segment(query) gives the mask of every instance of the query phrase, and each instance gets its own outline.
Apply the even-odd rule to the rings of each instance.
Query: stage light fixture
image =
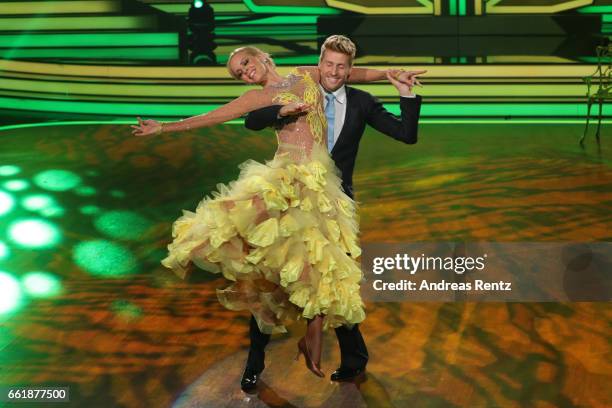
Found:
[[[189,58],[191,63],[197,65],[217,65],[217,59],[214,50],[218,47],[214,40],[215,20],[214,11],[208,2],[201,0],[195,0],[192,4],[189,10],[187,20],[188,25],[187,46],[190,54]]]

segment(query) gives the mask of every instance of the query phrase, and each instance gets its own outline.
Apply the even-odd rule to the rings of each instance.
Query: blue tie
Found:
[[[333,94],[327,93],[325,97],[326,103],[325,111],[325,115],[327,120],[327,141],[328,151],[331,152],[334,144],[334,130],[335,108],[335,104],[334,102],[335,98]]]

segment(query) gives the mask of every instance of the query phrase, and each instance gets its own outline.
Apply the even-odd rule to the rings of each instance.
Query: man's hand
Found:
[[[422,86],[418,80],[418,76],[426,72],[426,70],[416,71],[406,71],[399,69],[392,69],[387,71],[387,77],[390,82],[397,88],[401,96],[413,96],[412,88],[416,85],[417,86]]]
[[[283,106],[279,111],[279,116],[284,117],[298,115],[310,110],[311,106],[303,102],[293,102]]]

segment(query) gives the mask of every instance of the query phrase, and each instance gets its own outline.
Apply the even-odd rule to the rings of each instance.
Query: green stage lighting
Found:
[[[143,312],[141,308],[135,304],[130,302],[126,300],[115,300],[111,305],[111,310],[119,317],[127,321],[131,321],[139,319],[143,316]]]
[[[116,278],[132,274],[137,272],[138,264],[136,259],[128,249],[120,245],[108,241],[100,240],[79,243],[73,250],[73,259],[78,266],[89,273],[103,277]]]
[[[11,176],[16,174],[20,172],[21,170],[19,167],[11,165],[2,165],[4,166],[0,166],[0,176]]]
[[[2,314],[9,313],[17,309],[21,303],[22,293],[18,282],[11,274],[1,271],[0,272],[0,315]]]
[[[111,211],[103,214],[96,218],[94,222],[95,227],[101,232],[109,237],[117,239],[136,240],[142,238],[146,231],[151,225],[150,221],[136,213],[128,211]]]
[[[10,250],[9,248],[4,242],[0,241],[0,260],[7,259],[10,255]]]
[[[52,191],[66,191],[76,187],[81,183],[81,178],[76,174],[72,172],[63,170],[47,170],[38,174],[33,178],[36,185],[44,189]]]
[[[61,239],[61,231],[53,224],[44,220],[34,219],[26,219],[22,220],[16,221],[9,225],[9,237],[17,244],[23,247],[39,249],[44,249],[57,245]]]
[[[41,298],[56,296],[61,292],[61,284],[59,279],[54,275],[47,272],[39,271],[35,272],[29,272],[22,277],[22,286],[27,294],[32,297],[43,297]]]
[[[90,186],[81,186],[77,188],[73,191],[78,195],[83,196],[92,196],[96,194],[97,190],[94,188]]]
[[[4,326],[0,325],[0,351],[13,341],[13,337],[11,333],[7,327],[2,327]],[[1,319],[0,322],[1,324]]]
[[[94,205],[88,205],[81,207],[79,210],[79,212],[85,215],[93,215],[97,214],[101,212],[101,209],[98,207]]]
[[[55,200],[51,196],[44,194],[37,194],[33,195],[29,195],[22,199],[21,204],[25,209],[32,211],[37,211],[54,206],[56,204]]]
[[[0,216],[7,213],[11,211],[14,206],[15,202],[15,201],[11,195],[5,192],[1,191],[0,192]]]
[[[51,217],[49,218],[58,217],[64,216],[66,211],[61,207],[57,206],[51,206],[40,210],[39,214],[45,217]]]
[[[203,1],[199,0],[195,0],[193,4],[195,8],[199,8],[203,7],[204,4]]]
[[[10,180],[3,183],[2,185],[6,190],[15,192],[18,191],[22,191],[28,188],[29,188],[30,184],[28,181],[20,179],[16,179],[14,180]]]

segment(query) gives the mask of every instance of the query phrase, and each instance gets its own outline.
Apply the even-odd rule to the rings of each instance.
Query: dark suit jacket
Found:
[[[385,109],[379,100],[367,92],[346,86],[346,114],[342,130],[331,152],[332,158],[341,172],[342,186],[346,194],[353,198],[352,179],[356,157],[361,139],[367,124],[380,132],[404,143],[413,144],[417,142],[418,121],[420,113],[421,99],[418,95],[414,98],[400,97],[401,119],[399,119]],[[281,121],[277,118],[281,105],[274,105],[249,113],[245,121],[245,126],[252,130],[260,130],[269,126],[278,126]]]

